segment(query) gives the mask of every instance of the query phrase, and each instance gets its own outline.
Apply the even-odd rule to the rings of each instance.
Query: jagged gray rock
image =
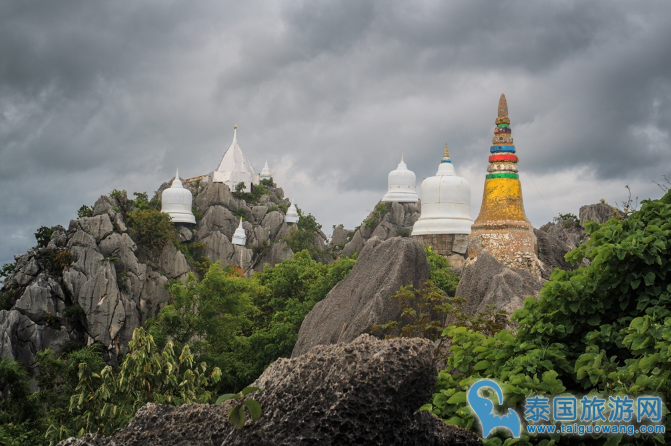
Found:
[[[333,246],[343,245],[347,243],[348,235],[347,231],[342,224],[335,227],[331,238],[330,245]]]
[[[22,314],[16,310],[1,310],[0,315],[0,358],[8,358],[19,361],[27,365],[31,365],[34,361],[35,355],[38,351],[49,348],[59,351],[64,344],[70,339],[67,330],[63,329],[56,329],[43,325],[39,325],[31,320],[28,316]]]
[[[375,237],[385,240],[399,236],[410,236],[413,225],[419,218],[421,214],[421,203],[398,203],[394,202],[388,203],[379,202],[376,208],[378,211],[372,211],[351,237],[350,241],[346,243],[342,251],[342,255],[347,256],[361,252],[368,239]],[[382,216],[376,214],[379,210],[383,206],[387,206],[387,209]],[[337,245],[341,243],[332,243],[332,245]]]
[[[572,270],[577,267],[567,262],[564,258],[567,252],[572,249],[560,239],[547,232],[540,229],[534,229],[534,234],[536,235],[538,243],[538,259],[542,262],[541,271],[541,277],[547,281],[555,268],[566,270]]]
[[[176,249],[176,247],[171,243],[167,243],[159,259],[159,268],[164,271],[169,279],[176,278],[181,279],[185,278],[190,269],[184,254]]]
[[[585,226],[585,222],[589,220],[601,224],[607,221],[614,216],[613,211],[611,207],[604,203],[597,203],[595,204],[582,206],[579,211],[579,218],[580,224],[583,228]]]
[[[304,320],[300,328],[297,342],[292,353],[292,358],[303,354],[316,345],[351,341],[361,334],[369,332],[371,326],[399,319],[402,309],[401,302],[389,299],[402,285],[413,285],[416,289],[423,285],[429,277],[429,266],[421,243],[409,238],[397,237],[384,241],[374,238],[367,242],[350,274],[333,288],[324,300],[317,303]]]
[[[172,407],[149,404],[141,408],[126,428],[107,438],[90,436],[62,441],[59,446],[96,446],[110,445],[142,446],[153,444],[169,446],[184,445],[232,446],[243,445],[275,446],[304,445],[326,446],[362,444],[371,446],[394,445],[416,446],[481,445],[481,440],[473,433],[454,426],[448,426],[428,412],[418,412],[419,407],[430,399],[437,374],[433,361],[433,343],[423,339],[411,338],[382,341],[363,334],[351,343],[316,347],[298,358],[280,359],[268,367],[252,385],[265,389],[252,395],[262,406],[263,416],[253,425],[248,421],[242,430],[234,430],[226,420],[231,401],[220,406],[204,405],[187,405]]]
[[[502,309],[509,313],[523,306],[523,300],[530,296],[537,297],[538,293],[542,286],[542,281],[526,270],[522,269],[512,269],[504,266],[495,259],[486,251],[482,251],[464,267],[455,295],[466,299],[465,310],[469,314],[474,315],[487,309],[487,305],[493,305],[498,310]]]

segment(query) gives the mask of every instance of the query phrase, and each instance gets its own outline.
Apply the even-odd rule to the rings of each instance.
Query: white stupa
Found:
[[[398,165],[397,169],[390,172],[388,176],[388,189],[381,201],[386,202],[417,202],[419,198],[415,190],[416,178],[414,172],[408,170],[402,156],[401,161]]]
[[[299,216],[295,205],[292,198],[291,206],[288,209],[286,214],[284,220],[287,223],[295,223],[299,220]]]
[[[232,244],[237,245],[245,246],[246,242],[246,234],[242,224],[242,218],[241,216],[239,225],[234,234],[232,238]]]
[[[262,170],[259,176],[260,180],[269,179],[273,178],[272,177],[272,174],[271,170],[268,166],[267,160],[266,159],[265,165]]]
[[[181,182],[178,170],[170,188],[166,189],[162,192],[161,199],[162,207],[161,211],[170,215],[174,223],[185,223],[196,224],[196,219],[192,212],[192,194],[189,190],[184,188]]]
[[[245,192],[251,192],[251,184],[259,184],[259,176],[255,174],[250,162],[239,147],[237,140],[237,127],[235,125],[233,139],[231,145],[225,153],[217,169],[210,174],[213,182],[218,182],[227,184],[232,191],[235,191],[236,186],[241,182],[245,183]]]
[[[435,176],[427,178],[423,181],[421,188],[421,215],[418,221],[413,226],[412,236],[416,236],[436,234],[470,234],[472,222],[470,215],[470,204],[471,192],[469,183],[463,178],[456,176],[453,164],[450,159],[448,149],[446,144],[443,159]]]

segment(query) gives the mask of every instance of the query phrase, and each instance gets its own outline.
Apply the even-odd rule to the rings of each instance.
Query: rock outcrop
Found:
[[[349,256],[355,253],[359,253],[370,238],[375,237],[384,240],[400,236],[409,237],[411,233],[414,223],[419,219],[421,212],[421,202],[413,203],[379,202],[374,209],[363,222],[361,226],[356,230],[346,243],[342,251],[342,255]],[[337,226],[334,230],[333,239],[337,238],[338,243],[332,242],[335,246],[343,243],[342,237],[342,233]]]
[[[472,315],[486,310],[488,305],[493,305],[498,310],[504,310],[510,314],[515,310],[522,307],[524,299],[530,296],[536,297],[542,286],[542,282],[526,269],[512,269],[501,264],[486,251],[481,251],[477,258],[473,259],[464,267],[458,287],[456,291],[456,295],[466,299],[465,311]]]
[[[584,227],[586,221],[593,221],[600,224],[604,223],[614,216],[614,212],[618,212],[610,206],[604,203],[596,203],[598,204],[586,205],[581,207],[579,211],[579,218],[580,226]]]
[[[324,300],[318,302],[306,317],[302,323],[292,357],[300,356],[316,345],[351,341],[363,333],[368,333],[371,326],[399,319],[402,309],[402,302],[389,299],[402,285],[412,285],[416,288],[421,287],[429,278],[429,266],[422,245],[413,239],[402,237],[397,237],[384,241],[374,236],[366,244],[359,256],[356,264],[348,276],[331,290]]]
[[[189,405],[170,407],[149,404],[141,408],[126,428],[107,438],[88,435],[79,439],[66,440],[61,446],[115,445],[142,446],[153,444],[226,446],[249,445],[269,446],[282,445],[403,445],[407,446],[444,445],[482,445],[480,439],[473,433],[454,426],[448,426],[428,412],[419,412],[418,408],[430,399],[437,373],[433,363],[433,343],[417,338],[380,341],[371,336],[363,335],[351,343],[318,346],[298,358],[276,360],[252,385],[265,389],[251,395],[262,405],[263,415],[254,425],[249,420],[242,430],[234,430],[226,419],[231,402],[219,406],[205,405]]]
[[[281,208],[290,204],[281,188],[268,187],[265,195],[253,198],[259,202],[251,205],[233,195],[225,184],[206,182],[184,182],[195,198],[194,203],[200,215],[196,226],[178,225],[177,236],[183,247],[168,242],[160,253],[137,245],[134,240],[135,235],[125,222],[135,208],[125,191],[98,198],[88,216],[71,221],[67,230],[60,226],[56,227],[46,248],[34,249],[16,257],[15,271],[5,280],[0,291],[0,300],[5,311],[0,311],[0,325],[4,336],[0,343],[0,356],[18,359],[28,366],[32,366],[36,351],[49,347],[57,352],[68,342],[82,346],[96,342],[102,344],[106,359],[113,365],[118,354],[126,352],[133,330],[158,313],[169,300],[166,284],[169,279],[184,280],[194,265],[182,251],[184,247],[198,246],[209,260],[241,266],[249,274],[262,269],[266,263],[272,266],[294,254],[284,240],[294,230],[285,223]],[[241,214],[247,219],[243,224],[248,240],[247,246],[232,245],[231,240]],[[329,260],[325,235],[319,230],[314,235],[314,249],[324,251],[324,259]],[[167,182],[161,186],[155,198],[171,184]]]

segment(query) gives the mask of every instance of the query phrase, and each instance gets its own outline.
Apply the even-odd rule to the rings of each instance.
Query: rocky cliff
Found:
[[[142,236],[128,223],[138,203],[128,199],[126,192],[115,191],[111,196],[102,196],[88,212],[88,216],[71,221],[67,229],[60,226],[55,227],[47,246],[33,249],[22,255],[17,255],[14,270],[5,280],[0,291],[0,334],[0,357],[9,357],[31,366],[37,351],[50,347],[57,352],[97,342],[103,345],[106,360],[114,364],[119,353],[125,352],[133,331],[158,312],[170,300],[165,286],[169,279],[183,279],[195,266],[193,252],[200,252],[205,260],[237,265],[249,273],[263,269],[264,264],[274,265],[292,255],[292,234],[303,229],[284,223],[284,213],[290,204],[279,187],[267,186],[262,194],[234,194],[222,183],[194,182],[184,184],[193,193],[197,222],[195,226],[178,226],[174,242],[165,243],[158,251],[142,244]],[[317,227],[300,240],[327,262],[330,258],[325,236]],[[241,216],[245,219],[243,224],[247,237],[247,246],[233,245],[230,241]],[[165,182],[157,192],[156,200],[169,183]]]

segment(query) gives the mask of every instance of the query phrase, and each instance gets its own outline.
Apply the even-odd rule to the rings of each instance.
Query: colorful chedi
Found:
[[[506,98],[502,93],[500,98],[493,141],[490,151],[488,172],[485,183],[481,210],[471,229],[469,237],[469,257],[474,258],[483,250],[487,250],[493,257],[506,266],[525,268],[538,273],[537,241],[533,228],[524,211],[521,184],[519,180],[517,164],[519,160],[513,142]]]

